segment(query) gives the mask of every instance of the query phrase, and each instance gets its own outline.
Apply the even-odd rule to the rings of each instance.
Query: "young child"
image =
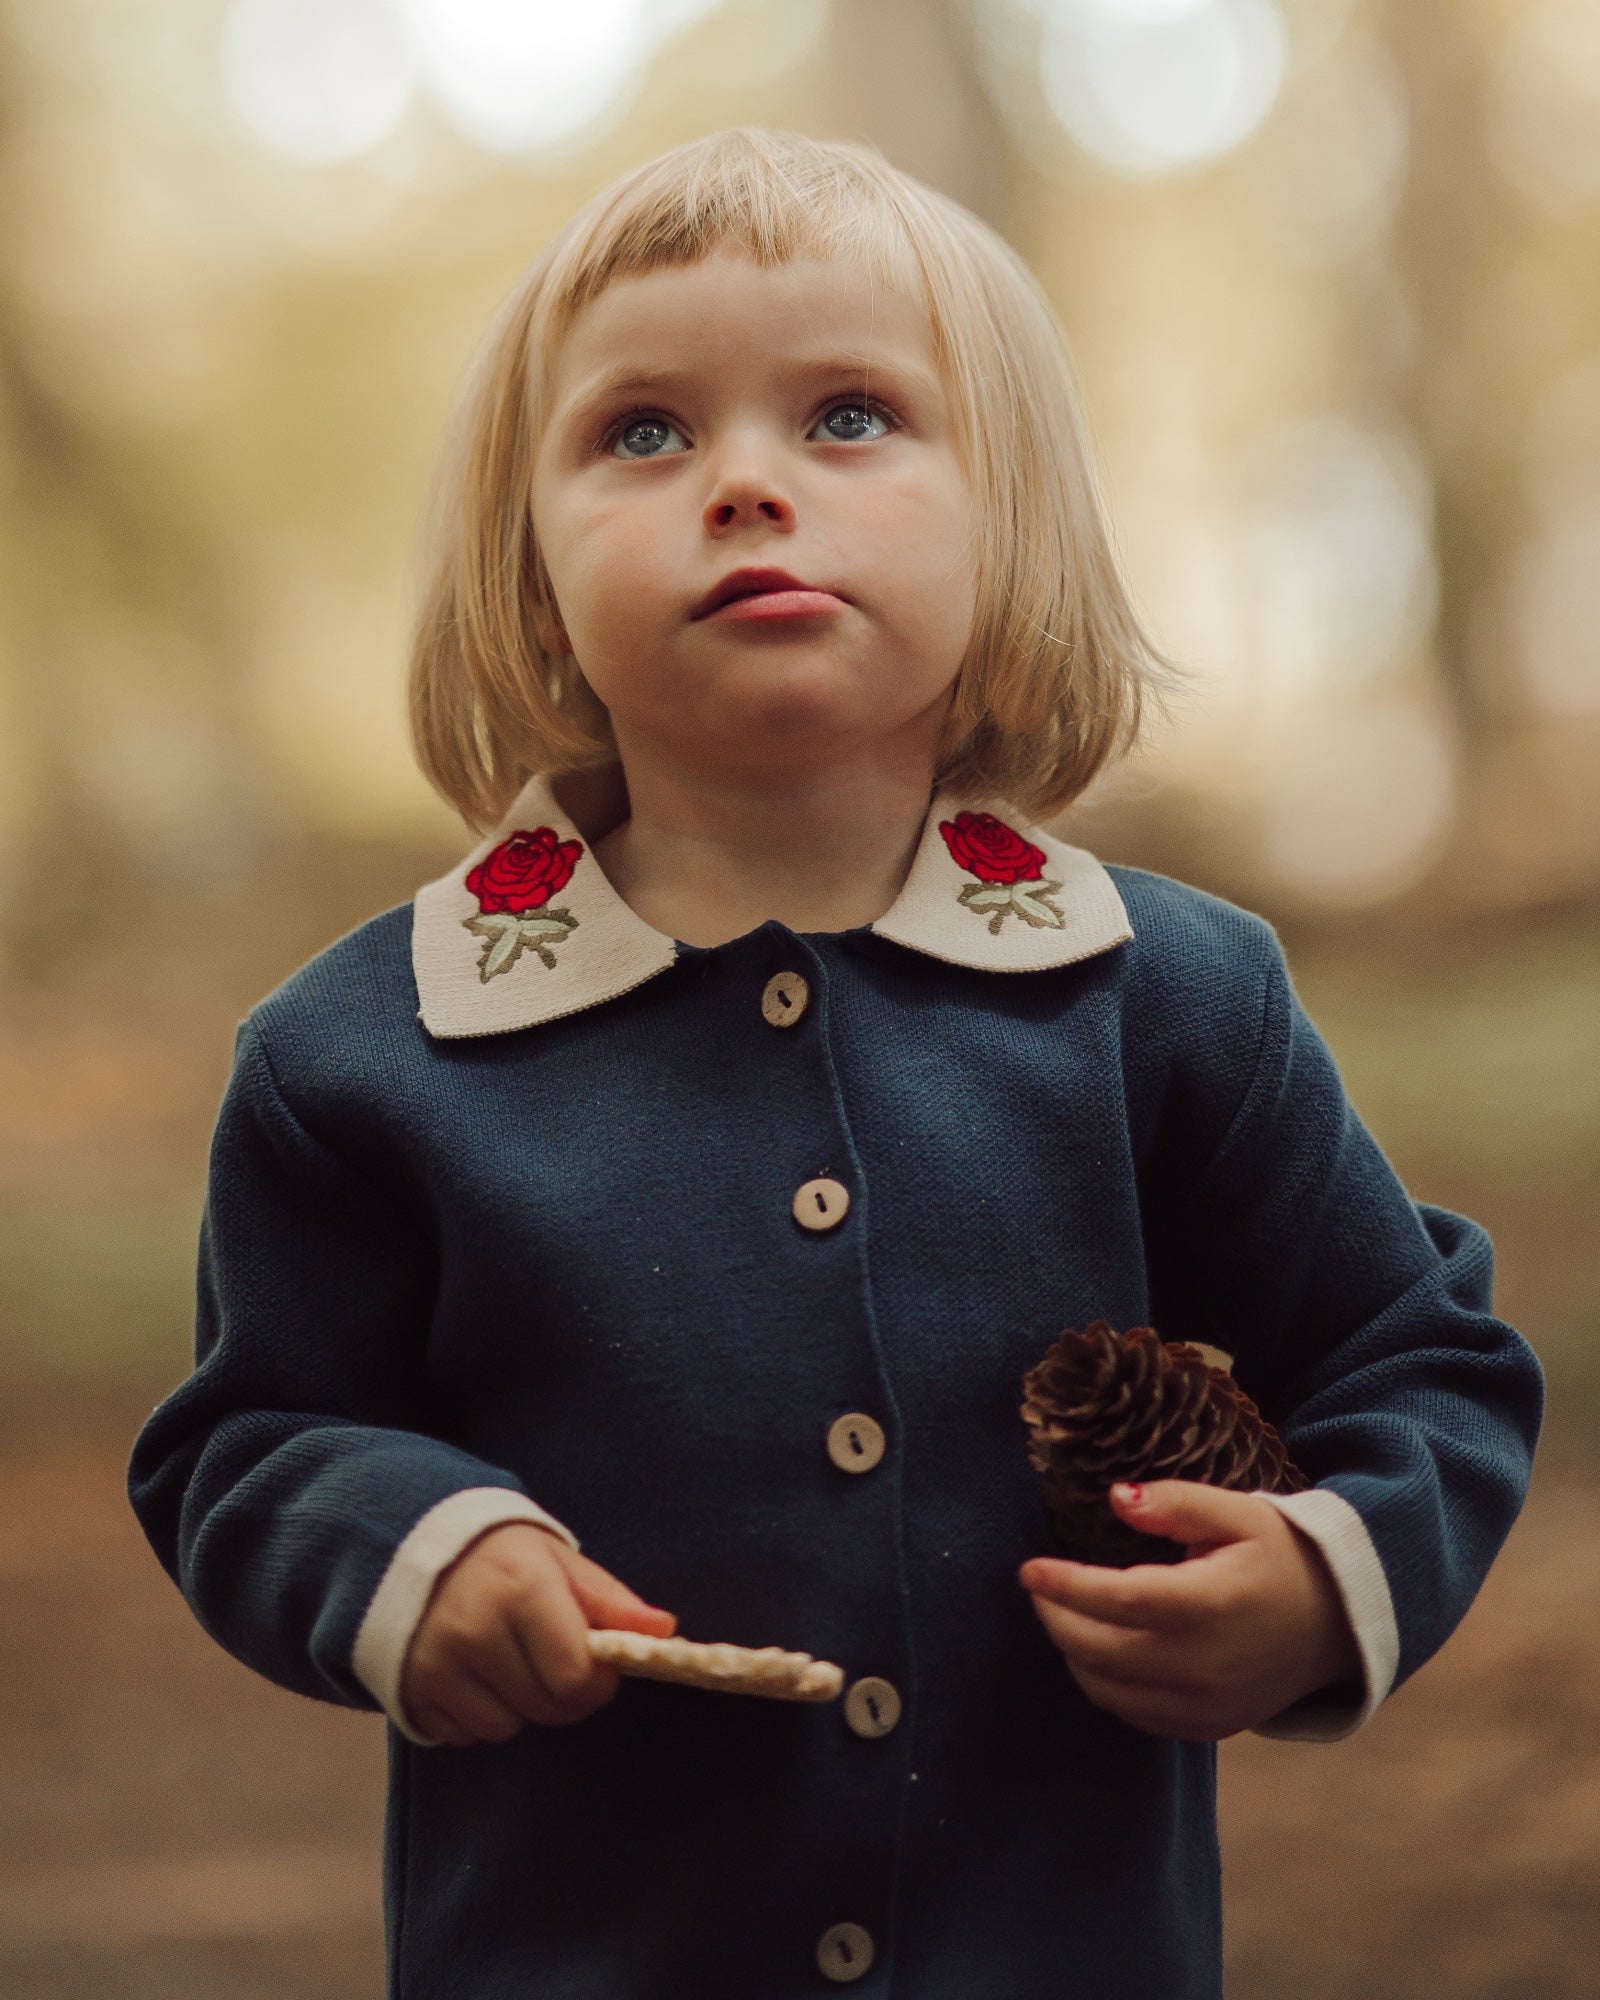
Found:
[[[1035,283],[991,231],[863,149],[745,130],[680,147],[599,195],[530,269],[485,348],[444,484],[414,667],[415,740],[427,775],[485,837],[462,864],[306,965],[244,1021],[216,1135],[201,1258],[197,1370],[149,1420],[131,1464],[131,1498],[160,1557],[219,1643],[285,1687],[390,1717],[385,1873],[391,1993],[409,2000],[789,2000],[844,1984],[896,2000],[1216,2000],[1222,1986],[1214,1741],[1239,1731],[1327,1741],[1348,1735],[1441,1644],[1469,1606],[1524,1497],[1542,1404],[1537,1362],[1490,1308],[1491,1246],[1472,1222],[1410,1201],[1352,1110],[1264,922],[1168,879],[1099,863],[1041,828],[1133,734],[1141,692],[1161,672],[1115,575],[1059,332]],[[1022,1378],[1063,1327],[1102,1318],[1220,1347],[1315,1486],[1277,1499],[1170,1481],[1118,1494],[1123,1518],[1191,1548],[1186,1563],[1105,1571],[1055,1560],[1019,1413]],[[627,1678],[590,1658],[590,1626],[803,1651],[844,1668],[845,1699],[817,1705]]]

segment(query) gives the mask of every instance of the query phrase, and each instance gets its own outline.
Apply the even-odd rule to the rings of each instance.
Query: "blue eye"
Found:
[[[642,416],[629,420],[618,433],[612,446],[612,455],[623,458],[640,459],[672,454],[688,449],[687,441],[676,427],[663,418],[652,416]]]
[[[866,403],[847,401],[835,405],[821,418],[810,434],[817,441],[850,442],[880,438],[888,433],[890,425],[880,412]]]

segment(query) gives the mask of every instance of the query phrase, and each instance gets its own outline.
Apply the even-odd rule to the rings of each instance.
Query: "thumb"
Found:
[[[1123,1522],[1143,1532],[1163,1536],[1191,1548],[1212,1548],[1247,1539],[1260,1532],[1266,1504],[1253,1495],[1192,1481],[1170,1479],[1138,1484],[1117,1484],[1109,1490],[1113,1510]]]
[[[573,1595],[591,1627],[598,1629],[628,1630],[659,1637],[673,1636],[677,1623],[675,1614],[647,1602],[618,1578],[579,1553],[562,1547],[561,1554]]]

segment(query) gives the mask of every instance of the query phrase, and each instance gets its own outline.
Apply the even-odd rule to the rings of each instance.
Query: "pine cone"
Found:
[[[1288,1458],[1277,1433],[1225,1370],[1210,1365],[1196,1346],[1161,1340],[1153,1328],[1140,1327],[1120,1336],[1103,1320],[1082,1332],[1068,1328],[1023,1380],[1029,1461],[1039,1472],[1059,1551],[1074,1560],[1119,1567],[1184,1559],[1183,1545],[1127,1527],[1113,1512],[1106,1495],[1114,1482],[1180,1478],[1236,1490],[1290,1493],[1306,1490],[1310,1483]]]

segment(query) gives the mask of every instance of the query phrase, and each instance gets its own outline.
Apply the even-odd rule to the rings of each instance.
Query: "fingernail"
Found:
[[[1127,1503],[1137,1504],[1143,1500],[1143,1485],[1138,1483],[1119,1482],[1113,1486],[1112,1491],[1115,1497]]]

